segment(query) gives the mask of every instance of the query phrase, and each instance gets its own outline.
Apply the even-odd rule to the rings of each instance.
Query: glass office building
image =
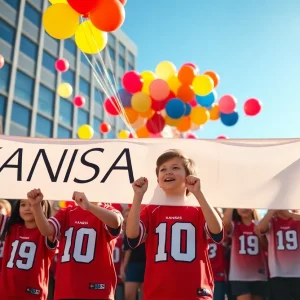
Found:
[[[5,65],[0,71],[0,116],[2,116],[3,134],[10,135],[40,137],[69,138],[77,138],[77,128],[83,124],[90,124],[95,130],[94,138],[102,138],[98,128],[102,121],[108,121],[112,126],[112,130],[108,137],[112,138],[120,129],[125,128],[123,121],[118,118],[108,118],[103,109],[103,102],[105,96],[94,76],[89,63],[86,58],[77,47],[73,39],[62,41],[53,39],[43,30],[42,21],[42,14],[49,4],[49,0],[0,0],[0,53],[5,59]],[[125,71],[135,69],[137,48],[134,43],[120,30],[109,35],[108,45],[103,52],[104,60],[110,76],[116,77],[116,84],[120,86],[121,78]],[[86,100],[85,106],[81,108],[74,107],[71,97],[67,99],[60,98],[56,91],[58,85],[62,82],[67,82],[71,84],[74,90],[73,95],[83,95]],[[60,57],[66,58],[71,66],[66,73],[57,73],[54,67],[56,59]],[[90,56],[94,66],[97,55]]]

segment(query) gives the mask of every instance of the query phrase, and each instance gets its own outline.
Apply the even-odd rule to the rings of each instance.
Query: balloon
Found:
[[[56,59],[55,67],[58,72],[66,72],[69,68],[69,62],[65,59],[58,59],[57,61]]]
[[[161,61],[156,67],[156,73],[158,77],[158,78],[163,79],[167,81],[168,81],[168,79],[176,74],[176,68],[174,64],[168,61]]]
[[[205,96],[202,96],[196,95],[196,100],[198,104],[204,107],[209,107],[215,102],[217,98],[217,94],[215,90],[214,89],[211,93]]]
[[[189,139],[197,139],[197,136],[195,134],[191,133],[187,134],[186,138]]]
[[[127,2],[127,0],[119,0],[123,6],[125,6]]]
[[[165,119],[165,123],[170,126],[176,126],[181,123],[182,118],[176,119],[174,119],[170,118],[167,114],[164,119]]]
[[[90,0],[86,1],[78,0],[67,0],[70,6],[78,13],[83,15],[88,13],[96,6],[97,2],[96,0]]]
[[[261,110],[262,108],[262,104],[258,99],[252,98],[250,99],[248,99],[244,104],[244,111],[246,115],[250,116],[254,116],[258,114]]]
[[[152,101],[150,97],[150,96],[142,92],[136,92],[132,97],[131,101],[131,105],[134,110],[138,112],[147,112],[151,107]]]
[[[136,134],[138,137],[139,138],[147,138],[151,135],[150,134],[146,126],[144,126],[136,130]]]
[[[191,120],[194,124],[198,125],[202,125],[206,123],[209,119],[209,113],[207,109],[203,107],[199,106],[192,108],[191,116]]]
[[[73,92],[73,90],[72,86],[68,83],[61,83],[58,87],[57,91],[60,97],[65,98],[67,98],[71,96]]]
[[[76,96],[75,98],[74,96],[73,103],[76,107],[83,107],[85,105],[85,101],[86,101],[84,97],[82,96]]]
[[[231,126],[235,125],[238,121],[239,117],[237,112],[233,112],[229,114],[227,114],[221,113],[220,118],[221,118],[221,122],[225,125],[227,126]]]
[[[193,107],[198,106],[198,104],[196,100],[196,98],[194,98],[189,104]]]
[[[181,120],[181,121],[176,127],[179,132],[185,132],[191,129],[191,118],[187,116],[184,116]]]
[[[143,84],[141,77],[141,76],[138,72],[134,71],[127,71],[123,76],[122,80],[122,84],[126,91],[133,94],[141,91]]]
[[[198,66],[193,63],[186,63],[182,66],[190,66],[195,70],[196,74],[199,73],[199,68],[197,67]]]
[[[151,133],[154,134],[160,133],[164,128],[165,126],[165,121],[163,117],[160,114],[156,113],[151,117],[151,118],[147,120],[146,125],[147,130]]]
[[[219,110],[221,113],[228,114],[232,113],[235,109],[237,104],[237,101],[235,97],[231,95],[223,95],[219,100]]]
[[[1,54],[0,57],[0,69],[4,66],[5,62],[5,60],[3,56]]]
[[[143,117],[139,116],[137,120],[133,123],[131,124],[134,129],[138,129],[144,126],[146,122],[146,121]]]
[[[136,122],[136,121],[139,117],[139,115],[135,110],[130,107],[126,107],[128,108],[124,108],[124,110],[129,122],[132,124],[132,123]]]
[[[109,123],[105,122],[101,123],[99,127],[99,131],[103,134],[105,134],[109,132],[110,132],[111,128],[111,125]]]
[[[148,119],[152,117],[154,114],[155,112],[151,107],[148,111],[144,112],[139,112],[139,115],[144,118]]]
[[[191,112],[192,108],[192,106],[190,104],[186,103],[185,104],[185,114],[183,115],[188,116],[189,116]]]
[[[181,84],[177,76],[175,75],[172,76],[167,80],[169,87],[171,90],[172,91],[176,94],[177,94],[178,89],[181,85]]]
[[[214,88],[216,88],[218,86],[220,79],[219,75],[216,72],[212,71],[207,71],[203,74],[207,75],[213,80],[214,84]]]
[[[152,81],[149,88],[150,94],[153,99],[159,101],[166,99],[170,93],[170,90],[167,82],[161,79],[156,79]]]
[[[180,86],[177,91],[177,98],[178,98],[187,103],[193,100],[195,96],[194,92],[191,86],[183,84],[183,85]]]
[[[130,132],[127,130],[121,130],[118,134],[118,138],[121,139],[125,139],[129,138]]]
[[[111,98],[107,98],[104,102],[104,107],[107,113],[113,116],[115,116],[119,115],[120,111],[120,107],[119,104],[115,98],[116,97],[109,97]]]
[[[94,134],[94,130],[90,125],[86,124],[85,124],[81,126],[80,126],[77,132],[79,138],[82,139],[90,139],[92,138]]]
[[[155,111],[160,111],[164,109],[168,101],[168,99],[161,101],[157,101],[152,99],[152,103],[151,108]]]
[[[96,27],[102,31],[111,32],[116,30],[121,27],[125,19],[125,11],[124,7],[119,0],[102,0],[98,1],[96,7],[92,9],[89,15],[91,21],[94,25]]]
[[[219,107],[218,104],[213,104],[211,109],[209,110],[210,116],[210,120],[213,120],[214,121],[219,119],[220,117]]]
[[[214,84],[213,80],[207,75],[199,75],[195,77],[192,84],[195,94],[199,95],[200,96],[205,96],[209,94],[213,90]]]
[[[162,137],[161,133],[156,133],[158,134],[150,134],[150,138],[162,138]]]
[[[68,4],[67,1],[68,0],[50,0],[48,1],[52,4],[56,4],[61,3]]]
[[[89,20],[82,22],[79,26],[75,34],[75,41],[78,48],[83,52],[89,54],[96,54],[104,49],[106,45],[108,40],[108,36],[107,33],[99,30],[92,24],[90,20]]]
[[[68,4],[59,3],[48,7],[44,13],[43,18],[43,25],[47,33],[54,38],[59,39],[65,39],[69,38],[74,35],[79,25],[79,14],[72,9]]]
[[[143,71],[142,73],[141,71],[141,76],[144,82],[149,81],[151,82],[152,81],[157,78],[156,74],[154,72],[150,71]]]
[[[180,69],[178,73],[178,78],[181,83],[187,85],[191,85],[196,75],[196,69],[191,66],[187,65],[183,65]]]
[[[224,136],[218,136],[217,139],[228,139],[228,137]]]
[[[184,116],[185,110],[185,103],[179,99],[175,98],[176,99],[171,99],[166,105],[166,112],[169,117],[173,119],[178,119]]]
[[[118,92],[118,94],[121,104],[122,102],[123,107],[131,107],[131,102],[132,94],[128,92],[124,89],[120,89]]]

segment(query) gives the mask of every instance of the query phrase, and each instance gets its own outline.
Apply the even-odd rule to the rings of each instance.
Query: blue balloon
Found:
[[[124,89],[123,88],[118,91],[118,95],[123,106],[124,107],[131,107],[131,102],[132,94],[128,92]]]
[[[185,115],[185,103],[179,99],[175,98],[170,100],[169,100],[167,104],[165,109],[168,116],[173,119],[178,119]]]
[[[196,100],[198,104],[204,107],[210,107],[217,99],[217,94],[215,90],[214,89],[211,93],[205,96],[202,96],[196,95]]]
[[[239,116],[237,112],[232,112],[234,113],[227,114],[221,113],[220,116],[221,121],[224,125],[228,126],[232,126],[236,124],[238,122]]]
[[[189,116],[191,112],[192,108],[190,104],[186,103],[185,104],[185,113],[184,114],[185,116]]]

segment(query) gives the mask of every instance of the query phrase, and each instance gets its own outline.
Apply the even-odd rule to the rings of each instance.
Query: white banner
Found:
[[[97,201],[117,203],[132,203],[133,194],[131,183],[141,176],[147,177],[149,181],[149,187],[143,203],[175,205],[183,204],[166,198],[157,185],[155,170],[157,157],[169,149],[179,149],[196,161],[203,192],[210,203],[216,207],[292,209],[300,209],[300,139],[256,140],[222,140],[144,139],[114,140],[91,140],[87,141],[79,140],[40,139],[0,136],[0,198],[17,199],[25,198],[28,191],[34,188],[40,188],[43,192],[46,200],[69,200],[74,190],[85,192],[90,201]],[[195,205],[196,201],[191,195],[183,205]]]

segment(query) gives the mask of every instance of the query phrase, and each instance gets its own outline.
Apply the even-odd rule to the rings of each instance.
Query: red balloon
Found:
[[[85,14],[89,13],[92,9],[96,7],[96,5],[102,0],[98,1],[100,0],[67,0],[67,1],[72,8],[77,12],[80,14]]]
[[[99,131],[104,134],[108,133],[111,129],[110,123],[109,125],[107,122],[102,122],[104,123],[101,123],[99,127]]]
[[[244,104],[244,111],[246,115],[250,116],[254,116],[258,114],[261,110],[262,108],[262,104],[258,99],[252,98],[250,99],[248,99]]]
[[[102,0],[97,2],[97,6],[91,11],[89,16],[91,21],[95,27],[102,31],[111,32],[116,30],[121,27],[125,19],[125,10],[123,4],[118,0]]]
[[[73,100],[73,104],[78,107],[81,107],[85,105],[85,98],[82,96],[76,96]]]
[[[197,74],[199,72],[199,68],[197,67],[198,66],[193,63],[186,63],[182,65],[185,66],[190,66],[195,69],[195,70]]]
[[[127,1],[128,0],[119,0],[122,4],[124,7],[126,5]]]
[[[134,138],[133,134],[131,132],[129,135],[129,138]]]
[[[224,136],[218,136],[217,140],[218,139],[228,139],[228,137]]]
[[[147,130],[151,133],[154,134],[160,133],[164,128],[165,126],[165,122],[164,117],[157,113],[155,113],[151,118],[147,120],[146,125]]]
[[[187,134],[186,138],[191,139],[197,139],[197,136],[195,134],[191,133]]]
[[[57,61],[56,59],[55,67],[58,72],[66,72],[69,68],[69,62],[65,59],[58,59]]]
[[[155,111],[160,111],[164,109],[166,105],[166,103],[170,100],[168,99],[160,101],[155,101],[157,100],[152,99],[152,103],[151,108]]]
[[[104,107],[107,113],[113,116],[115,116],[119,115],[120,109],[119,105],[115,97],[113,97],[106,99],[104,102]]]
[[[139,73],[135,71],[127,71],[123,76],[122,80],[122,84],[125,90],[128,92],[133,94],[142,90],[143,84],[142,78],[141,77]]]

